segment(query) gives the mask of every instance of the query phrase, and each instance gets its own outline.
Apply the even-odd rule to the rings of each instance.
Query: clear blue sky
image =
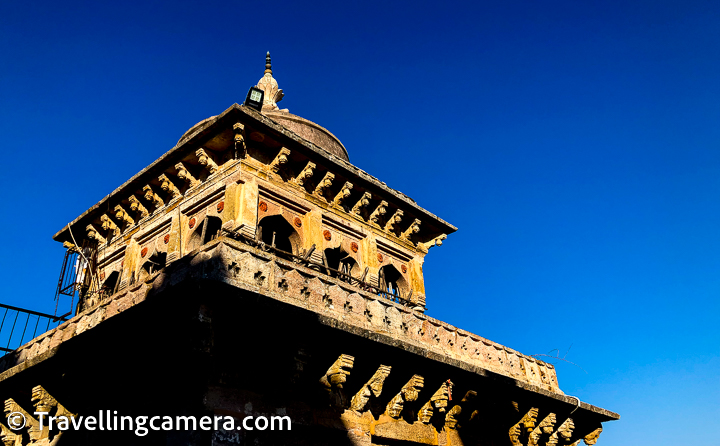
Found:
[[[559,362],[559,383],[566,393],[622,414],[621,421],[607,424],[599,445],[718,445],[720,436],[720,230],[720,4],[715,1],[634,1],[324,2],[136,2],[71,2],[2,2],[0,8],[0,142],[5,169],[0,178],[4,209],[0,223],[2,302],[49,312],[64,250],[50,236],[172,146],[188,127],[243,100],[247,91],[263,75],[265,51],[272,51],[274,74],[287,95],[280,105],[331,130],[347,147],[352,162],[460,228],[442,247],[431,250],[426,262],[427,300],[431,315],[531,355],[558,348],[586,371]]]

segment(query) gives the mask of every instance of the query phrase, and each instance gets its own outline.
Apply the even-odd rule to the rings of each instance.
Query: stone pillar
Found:
[[[129,285],[133,276],[137,279],[138,272],[140,265],[140,246],[134,238],[131,238],[125,250],[123,261],[123,265],[122,276],[119,278],[120,282],[119,290]]]
[[[408,262],[408,270],[409,286],[413,291],[413,295],[411,301],[421,306],[425,306],[425,295],[424,280],[422,268],[424,261],[424,259],[420,257],[415,257]]]
[[[249,177],[246,182],[241,181],[235,184],[233,195],[235,195],[233,207],[235,209],[232,220],[234,221],[234,231],[239,232],[250,238],[254,239],[257,226],[258,210],[258,184],[254,177]]]
[[[176,210],[171,221],[171,226],[169,234],[169,240],[167,248],[167,253],[166,264],[169,264],[178,259],[182,256],[182,247],[181,232],[183,228],[181,228],[181,216],[180,212]]]

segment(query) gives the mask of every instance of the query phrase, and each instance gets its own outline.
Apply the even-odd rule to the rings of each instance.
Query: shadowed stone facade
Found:
[[[53,236],[71,250],[90,249],[96,259],[88,271],[77,315],[0,359],[0,392],[7,413],[46,407],[53,414],[94,414],[99,410],[116,410],[123,415],[220,415],[234,417],[286,415],[292,419],[292,431],[267,431],[153,432],[143,437],[120,431],[39,431],[32,422],[17,433],[2,425],[4,444],[98,444],[487,445],[595,445],[603,422],[620,418],[617,414],[563,395],[553,366],[424,314],[426,298],[422,266],[429,249],[440,245],[456,228],[419,206],[413,200],[351,164],[344,146],[327,130],[276,106],[284,95],[273,78],[269,58],[259,86],[266,92],[262,113],[237,104],[191,128],[172,149]]]

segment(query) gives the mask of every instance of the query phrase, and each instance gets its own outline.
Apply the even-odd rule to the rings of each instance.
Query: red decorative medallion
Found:
[[[141,257],[143,257],[143,258],[147,255],[148,249],[147,247],[146,247],[141,250]]]
[[[325,230],[323,233],[325,240],[330,241],[332,237],[332,235],[330,231],[329,230]]]
[[[296,217],[295,216],[293,223],[294,221],[294,225],[299,228],[302,226],[302,220],[300,218]]]
[[[358,253],[357,252],[359,248],[357,243],[356,242],[352,242],[351,245],[351,249],[354,253]]]
[[[401,269],[402,273],[407,273],[407,269],[406,265],[401,265]]]
[[[191,229],[194,228],[194,227],[196,223],[196,219],[194,217],[192,218],[191,218],[189,222],[189,226]]]
[[[380,253],[378,253],[377,256],[378,261],[382,263],[384,259],[383,255]]]
[[[217,204],[217,210],[218,212],[222,212],[224,208],[224,202],[222,201]]]
[[[165,244],[168,244],[170,239],[170,234],[166,234],[163,239]]]
[[[268,208],[268,206],[266,202],[262,201],[259,204],[259,208],[262,212],[266,212]]]

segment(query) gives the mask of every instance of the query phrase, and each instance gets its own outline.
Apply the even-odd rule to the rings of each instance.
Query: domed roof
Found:
[[[178,141],[177,145],[181,145],[180,144],[184,139],[190,135],[197,129],[201,126],[213,119],[217,117],[216,116],[212,116],[210,117],[205,119],[197,123],[184,133]]]
[[[283,110],[278,110],[274,111],[263,111],[263,113],[272,120],[290,130],[299,136],[313,143],[317,146],[333,155],[346,161],[349,161],[348,152],[338,138],[325,128],[311,121]]]
[[[264,98],[261,112],[272,120],[331,154],[346,161],[349,161],[348,152],[338,138],[325,128],[311,121],[296,115],[289,113],[288,109],[280,109],[276,104],[284,98],[283,90],[279,88],[277,81],[272,77],[271,59],[268,51],[266,58],[266,68],[263,76],[256,86],[264,91]],[[179,144],[197,129],[217,116],[212,116],[196,124],[183,134],[178,143]]]

